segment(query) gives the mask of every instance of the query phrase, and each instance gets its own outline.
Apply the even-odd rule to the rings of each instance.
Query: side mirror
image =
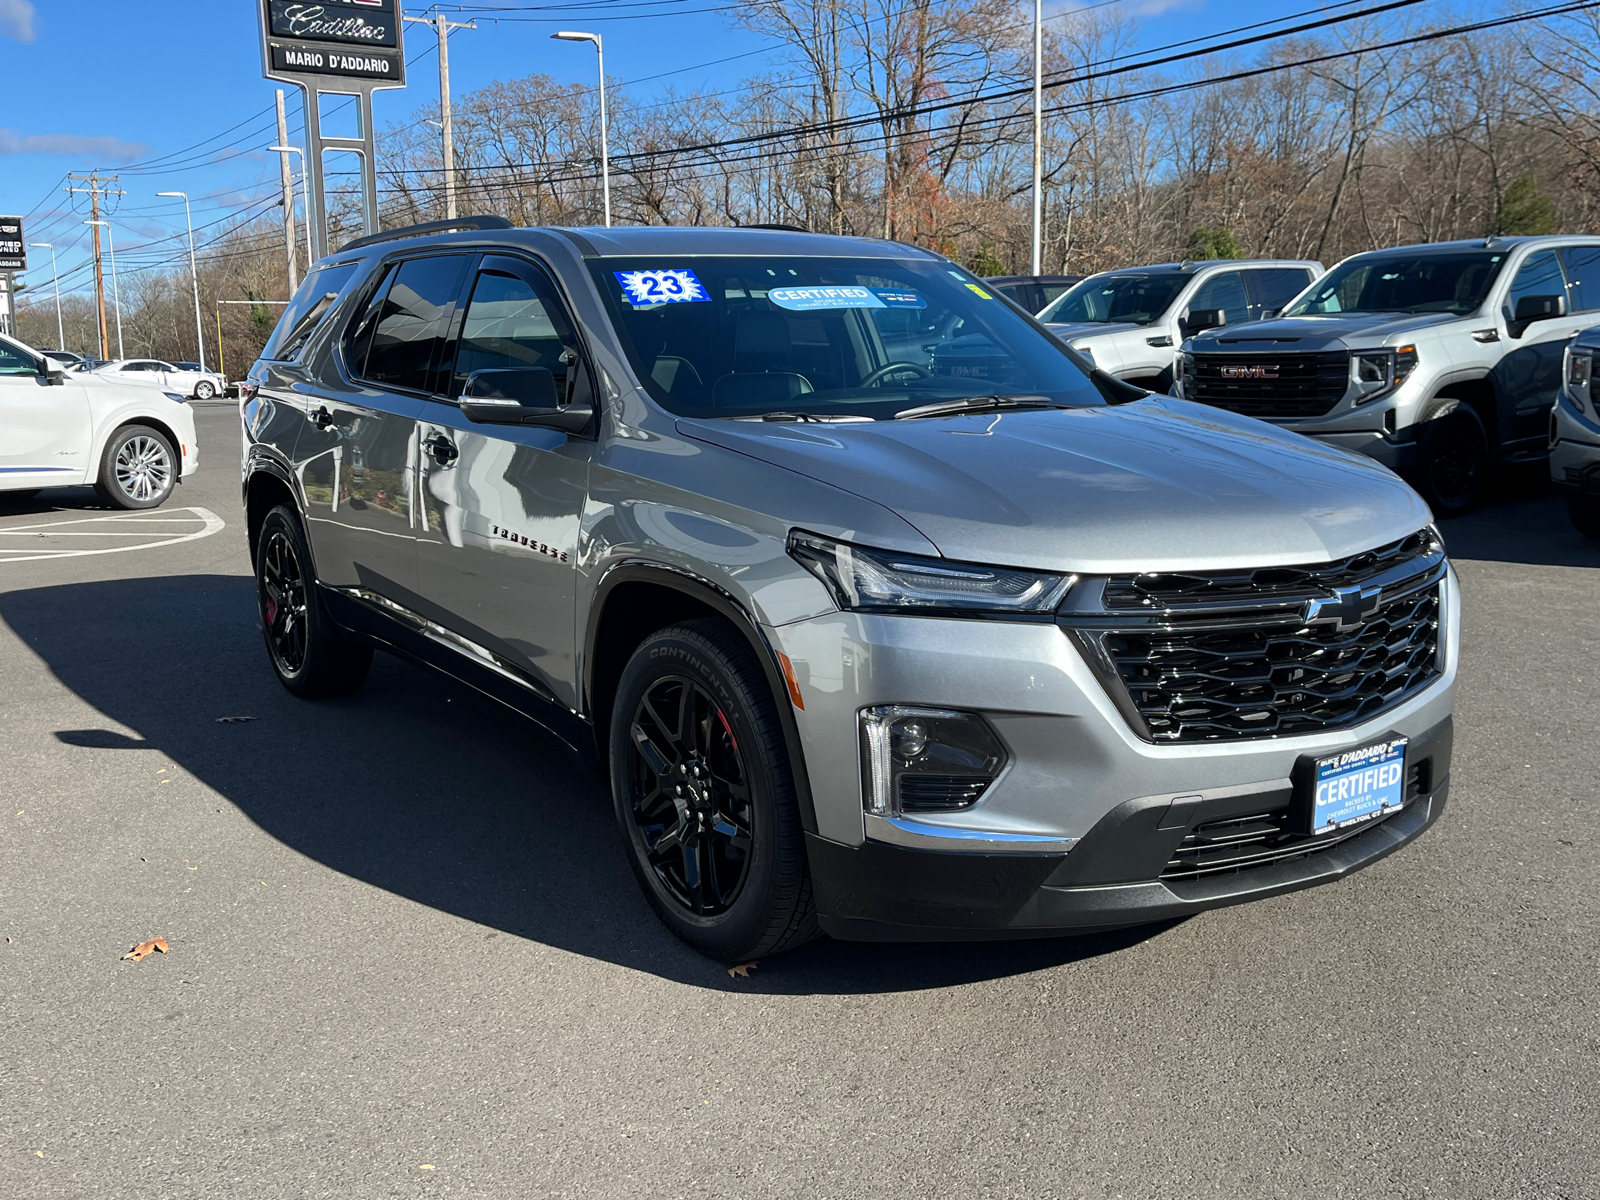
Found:
[[[65,370],[58,361],[47,357],[44,361],[44,382],[46,386],[63,386],[66,378]]]
[[[1227,324],[1225,309],[1191,309],[1186,317],[1180,324],[1183,334],[1187,337],[1209,329],[1223,327]]]
[[[1263,308],[1260,313],[1258,319],[1263,321],[1275,319],[1283,312],[1282,308]]]
[[[571,433],[582,432],[593,416],[593,408],[586,404],[559,405],[554,375],[546,368],[527,367],[479,370],[468,377],[459,401],[463,413],[474,423],[541,426]]]
[[[1566,301],[1564,296],[1557,294],[1523,296],[1517,301],[1514,312],[1508,324],[1508,333],[1514,338],[1520,339],[1529,324],[1565,315]]]

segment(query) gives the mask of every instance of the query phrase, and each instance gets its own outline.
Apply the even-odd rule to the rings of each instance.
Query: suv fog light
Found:
[[[902,813],[953,811],[973,806],[1007,762],[1006,750],[985,720],[976,713],[890,705],[866,708],[861,711],[864,807],[870,814],[893,817]]]

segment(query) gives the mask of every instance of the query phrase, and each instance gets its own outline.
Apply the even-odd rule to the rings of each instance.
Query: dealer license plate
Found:
[[[1310,832],[1314,835],[1325,835],[1383,818],[1403,808],[1405,800],[1405,757],[1407,738],[1377,743],[1316,760],[1312,774],[1313,791],[1310,808]]]

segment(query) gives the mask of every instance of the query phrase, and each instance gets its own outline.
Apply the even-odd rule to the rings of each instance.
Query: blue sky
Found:
[[[278,176],[277,156],[260,150],[274,140],[270,109],[274,85],[262,79],[254,0],[209,4],[180,0],[163,5],[106,0],[0,0],[0,53],[8,84],[0,115],[0,214],[28,214],[28,241],[54,241],[67,286],[83,286],[88,232],[60,189],[66,171],[120,170],[125,191],[113,219],[122,270],[171,261],[182,251],[172,235],[183,230],[183,201],[156,198],[158,190],[186,190],[192,195],[196,229],[220,221],[266,195]],[[591,29],[605,36],[608,74],[648,98],[664,88],[722,90],[763,69],[776,42],[732,25],[727,0],[660,0],[660,16],[607,19],[604,12],[620,0],[588,0],[555,10],[552,0],[526,0],[546,7],[497,24],[480,17],[478,29],[451,35],[452,86],[457,96],[493,81],[541,71],[564,81],[591,82],[595,67],[591,47],[548,40],[556,29]],[[1286,13],[1286,8],[1260,0],[1116,0],[1143,18],[1142,41],[1152,46]],[[430,53],[411,68],[409,88],[377,94],[376,118],[379,129],[437,97],[437,61]],[[213,143],[161,170],[142,168],[140,161],[171,155],[210,137]],[[34,250],[29,282],[41,288],[49,284],[48,250]],[[406,57],[414,59],[433,42],[432,32],[410,24]],[[289,89],[291,141],[300,141],[297,92]],[[1065,11],[1059,0],[1046,13]]]

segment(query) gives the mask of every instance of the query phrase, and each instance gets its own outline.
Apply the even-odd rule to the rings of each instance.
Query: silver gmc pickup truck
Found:
[[[939,255],[899,243],[758,229],[522,229],[482,217],[364,237],[315,265],[241,389],[242,487],[268,663],[288,690],[309,699],[354,691],[378,648],[446,672],[530,716],[596,763],[639,884],[668,928],[709,956],[737,960],[794,946],[822,931],[848,939],[1034,937],[1163,919],[1337,880],[1412,841],[1440,816],[1448,793],[1460,599],[1453,571],[1421,498],[1378,464],[1241,416],[1132,388],[1092,366],[973,275]],[[527,776],[505,781],[543,804],[533,756]]]

